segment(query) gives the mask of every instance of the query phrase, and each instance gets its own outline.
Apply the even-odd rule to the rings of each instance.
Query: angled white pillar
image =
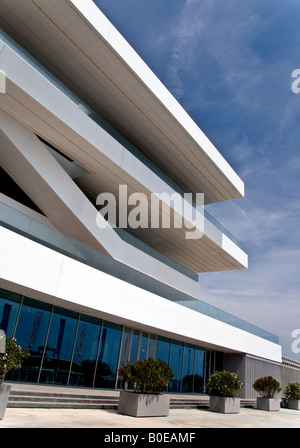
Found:
[[[32,131],[4,112],[0,110],[0,152],[1,164],[5,170],[44,213],[61,232],[100,251],[129,266],[143,273],[194,297],[199,299],[199,284],[177,271],[123,240],[114,229],[108,226],[102,230],[97,224],[97,219],[104,219],[48,150]]]

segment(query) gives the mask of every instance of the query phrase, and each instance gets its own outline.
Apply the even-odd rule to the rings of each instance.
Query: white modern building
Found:
[[[244,197],[244,184],[218,151],[163,85],[91,0],[0,0],[0,56],[1,84],[0,103],[0,150],[1,172],[0,209],[0,327],[32,353],[21,370],[12,372],[9,380],[43,384],[117,389],[123,386],[116,371],[123,361],[157,357],[169,363],[175,375],[168,392],[188,392],[203,393],[206,380],[213,371],[225,368],[238,371],[244,382],[243,397],[252,397],[252,381],[264,374],[281,375],[281,349],[277,337],[201,301],[198,273],[247,268],[247,255],[242,245],[200,206],[193,231],[199,230],[201,237],[191,239],[192,227],[182,226],[183,211],[175,202],[167,203],[166,197],[182,197],[184,193],[203,193],[205,204]],[[170,226],[152,225],[149,205],[154,195],[162,195],[158,210],[161,219],[171,210]],[[116,199],[116,227],[111,221],[111,216],[99,213],[99,193]],[[124,224],[133,209],[137,219],[137,205],[143,224],[135,227]],[[145,201],[134,202],[139,197]]]

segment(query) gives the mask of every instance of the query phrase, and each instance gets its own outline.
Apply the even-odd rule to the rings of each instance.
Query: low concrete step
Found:
[[[85,395],[81,394],[75,395],[77,394],[59,393],[35,392],[29,391],[31,392],[21,391],[13,391],[13,389],[10,393],[10,399],[17,399],[17,397],[40,398],[38,397],[52,399],[54,400],[59,399],[68,399],[91,400],[108,400],[106,399],[115,400],[119,400],[119,396],[97,395],[87,394]]]
[[[170,408],[176,409],[185,408],[199,408],[208,407],[209,405],[209,397],[202,397],[204,398],[198,400],[190,399],[192,400],[176,399],[171,399],[170,402]],[[256,399],[241,399],[240,404],[241,407],[256,407]]]
[[[83,390],[79,393],[74,389],[51,389],[51,387],[30,387],[26,388],[26,383],[21,387],[12,388],[7,407],[12,408],[44,408],[53,409],[57,408],[74,409],[118,409],[119,395],[119,391],[103,391],[99,390],[90,392]],[[205,396],[186,396],[174,395],[170,397],[170,408],[175,409],[208,407],[209,403],[209,397]],[[241,407],[256,407],[256,400],[251,400],[241,399]]]
[[[170,398],[170,407],[174,408],[193,407],[201,407],[208,406],[209,402],[209,397],[205,396],[201,396],[193,398],[187,397],[183,396],[173,397]]]
[[[47,401],[43,402],[27,401],[9,401],[6,408],[28,408],[61,409],[95,409],[118,410],[118,404],[98,403],[84,403],[76,402],[72,403],[60,402],[51,403]]]
[[[11,391],[7,407],[22,408],[57,408],[106,409],[117,409],[119,400],[119,396],[114,396],[86,394],[87,395],[73,393],[69,394],[67,393],[35,392],[23,390],[25,391]]]
[[[37,402],[58,403],[70,403],[70,404],[79,402],[83,404],[118,404],[118,400],[112,399],[114,400],[105,399],[101,400],[101,399],[96,400],[92,399],[80,399],[68,397],[69,398],[55,397],[45,397],[19,396],[9,397],[9,402],[34,402],[39,403]]]

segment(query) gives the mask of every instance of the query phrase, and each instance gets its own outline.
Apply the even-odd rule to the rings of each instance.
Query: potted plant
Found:
[[[209,410],[213,412],[230,413],[239,413],[240,409],[240,398],[235,396],[241,388],[242,388],[243,384],[240,378],[235,372],[225,371],[216,372],[210,376],[205,388],[206,393],[210,396]]]
[[[276,398],[275,399],[275,395],[281,391],[280,384],[276,379],[271,376],[265,376],[267,377],[262,377],[258,379],[254,382],[253,387],[262,397],[257,397],[257,409],[265,410],[270,411],[280,411],[280,399]]]
[[[29,356],[29,352],[23,349],[16,343],[16,339],[8,337],[5,342],[5,351],[2,353],[0,353],[0,419],[3,419],[5,412],[11,388],[11,386],[3,382],[7,373],[12,370],[16,368],[20,368],[23,361]]]
[[[295,381],[293,382],[289,382],[285,388],[284,390],[284,394],[287,399],[287,406],[289,409],[300,410],[300,383]]]
[[[133,364],[128,362],[119,369],[118,373],[133,390],[131,391],[125,390],[121,391],[118,409],[119,413],[125,414],[137,417],[156,416],[167,416],[169,413],[169,405],[170,401],[169,396],[162,394],[163,389],[167,386],[169,382],[174,376],[172,370],[166,363],[161,360],[150,358],[142,361],[138,360]]]

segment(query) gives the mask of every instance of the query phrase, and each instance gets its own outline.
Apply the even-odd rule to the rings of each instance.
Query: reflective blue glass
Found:
[[[45,383],[67,385],[70,367],[70,363],[72,355],[78,318],[78,314],[59,308],[55,308],[52,316],[45,354],[41,371],[40,382]]]
[[[45,343],[52,307],[51,305],[47,304],[25,297],[23,300],[15,334],[16,341],[24,349],[29,350],[31,354],[22,365],[22,368],[11,372],[11,379],[14,380],[17,375],[19,381],[33,382],[37,382],[44,349]]]
[[[170,339],[158,336],[157,341],[157,345],[156,358],[161,360],[167,363],[168,365],[169,361],[170,349],[171,343]]]
[[[95,382],[95,387],[106,388],[115,388],[116,375],[117,373],[121,339],[122,333],[122,326],[108,322],[104,322],[101,336],[100,349],[98,358]]]
[[[21,295],[17,294],[1,289],[0,290],[0,328],[5,332],[7,337],[9,336],[13,336],[16,320],[18,313],[20,305]]]
[[[169,364],[171,341],[170,339],[159,336],[157,337],[156,348],[156,358],[161,360],[165,362],[167,364]],[[167,391],[167,388],[164,388],[164,391]]]
[[[168,388],[169,392],[180,392],[182,366],[182,364],[183,344],[180,342],[176,341],[172,341],[171,348],[170,366],[173,372],[174,376],[173,380],[170,381]]]
[[[197,393],[204,393],[204,379],[205,357],[205,349],[200,348],[196,346],[195,355],[195,361],[194,382],[194,392]]]
[[[205,383],[207,382],[211,374],[212,372],[213,374],[214,360],[214,353],[216,352],[209,350],[206,351],[205,364]]]
[[[130,362],[134,363],[137,359],[138,353],[139,343],[140,335],[140,331],[136,330],[133,330],[131,346],[130,358]]]
[[[130,349],[132,336],[132,332],[131,328],[124,328],[122,340],[122,345],[120,355],[119,363],[119,367],[123,366],[122,365],[122,364],[126,364],[129,360],[130,354]],[[118,378],[118,383],[117,388],[119,388],[123,389],[124,387],[125,382],[122,378]]]
[[[78,327],[76,340],[71,369],[69,380],[69,385],[73,386],[88,387],[92,387],[94,379],[99,342],[102,321],[98,319],[83,315],[81,315]]]
[[[182,388],[181,392],[191,392],[193,391],[194,371],[194,346],[187,344],[185,344],[184,349],[183,359],[182,380]]]
[[[148,349],[147,358],[155,358],[156,352],[156,339],[155,335],[151,334],[150,335],[148,343]]]
[[[131,329],[129,328],[125,328],[123,334],[122,347],[120,356],[120,360],[119,364],[120,366],[124,363],[126,364],[129,359],[130,348],[131,342]]]
[[[142,334],[140,348],[139,359],[141,360],[145,360],[147,357],[148,339],[148,333],[144,333],[144,331]]]

